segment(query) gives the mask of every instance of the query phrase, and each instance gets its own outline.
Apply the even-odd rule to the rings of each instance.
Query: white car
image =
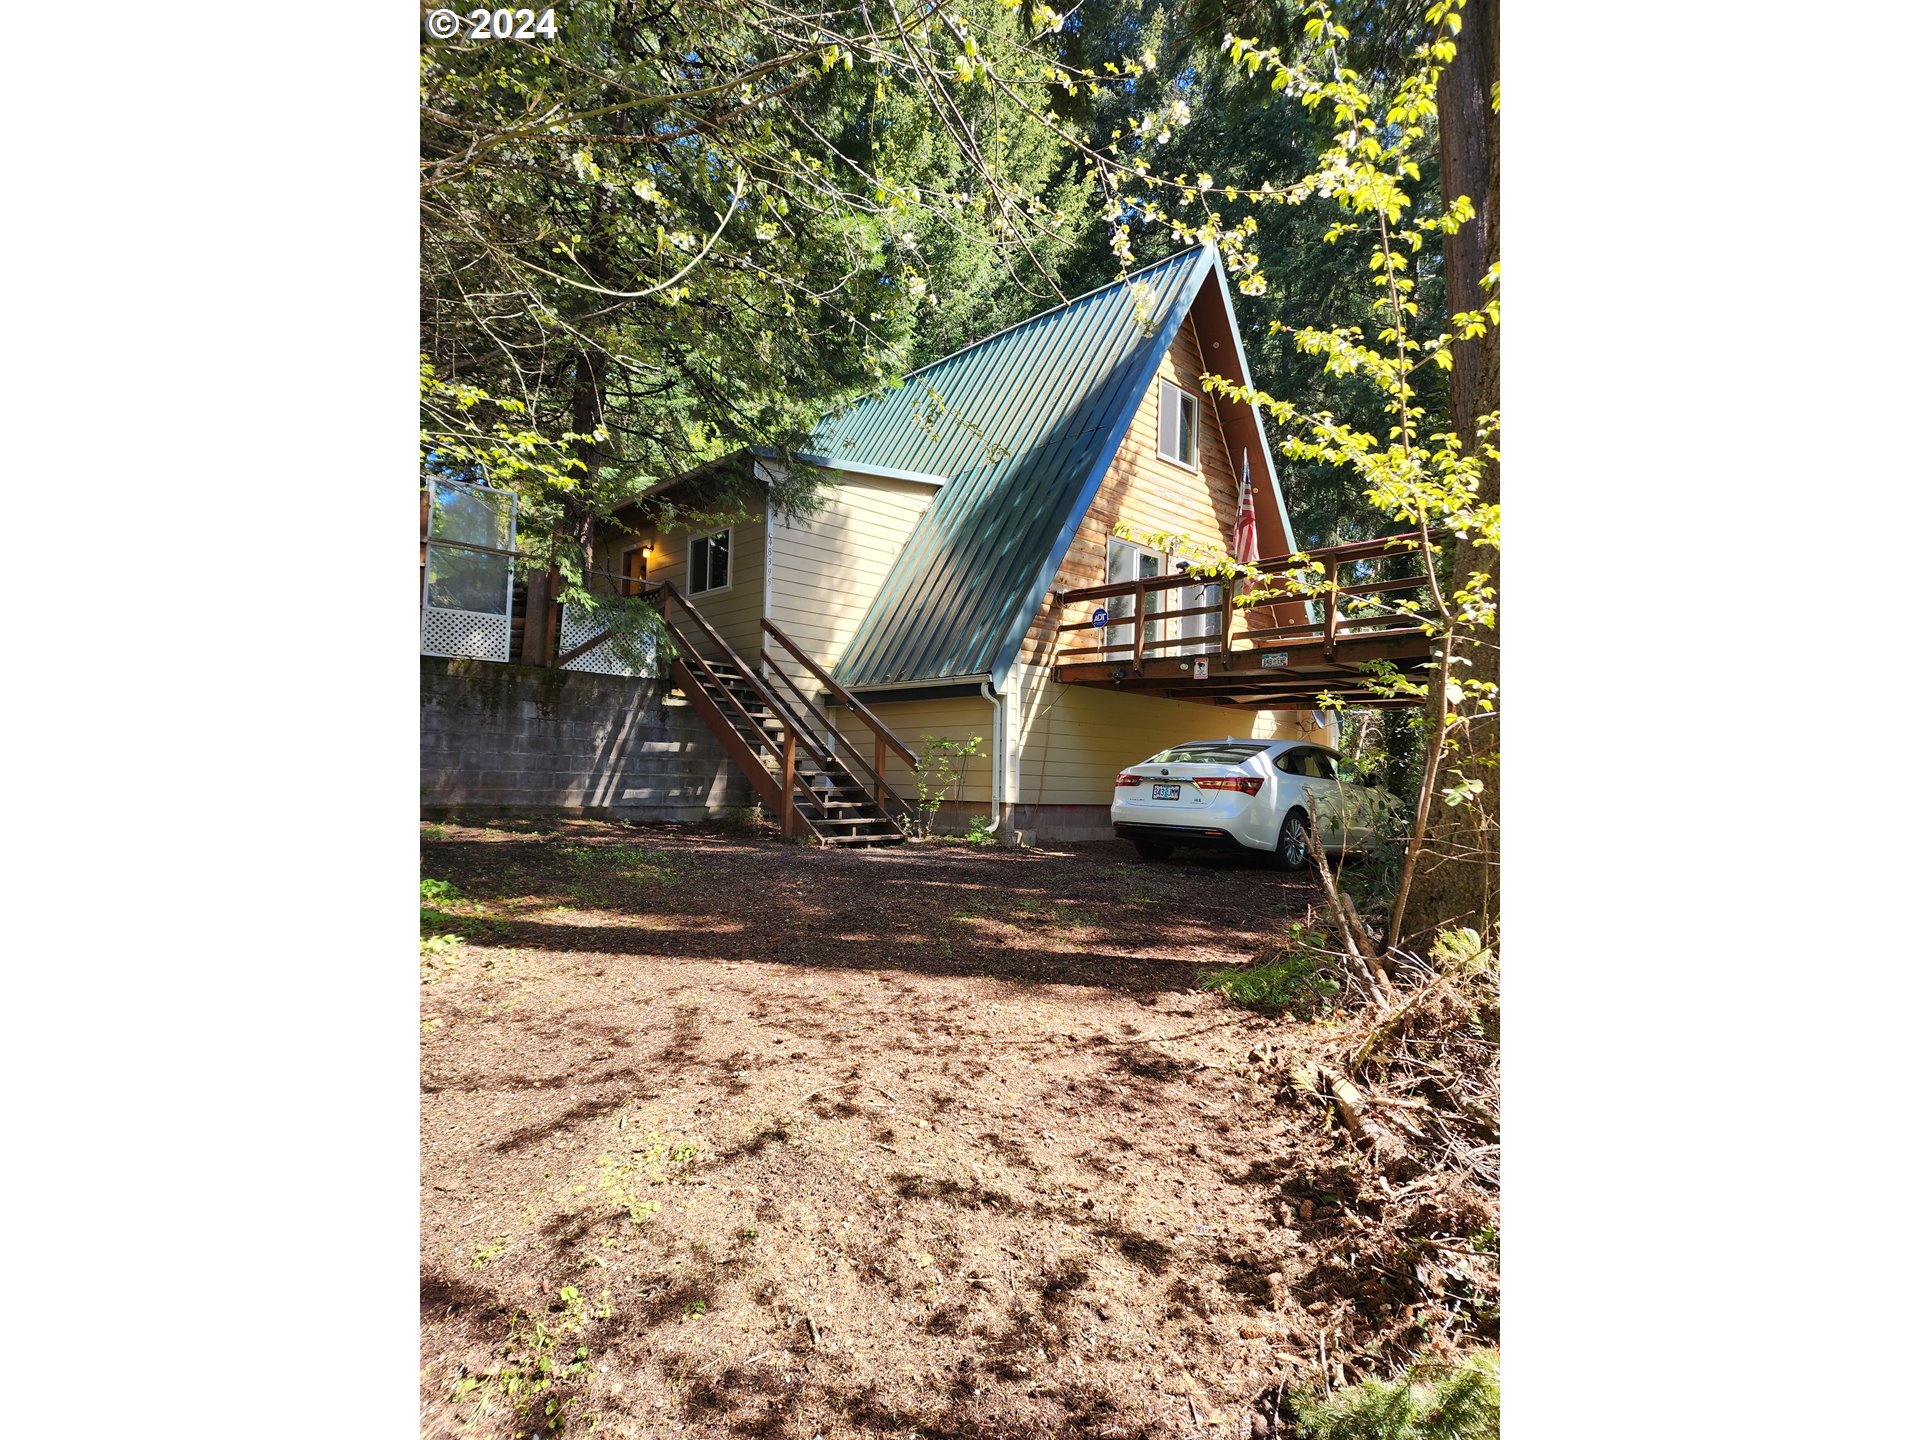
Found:
[[[1351,763],[1324,747],[1301,741],[1229,739],[1180,743],[1122,771],[1116,778],[1111,815],[1117,837],[1132,840],[1144,860],[1164,859],[1181,845],[1225,845],[1274,854],[1282,869],[1297,870],[1305,866],[1309,853],[1306,825],[1314,815],[1328,851],[1366,850],[1391,823],[1390,801],[1385,791],[1352,778]]]

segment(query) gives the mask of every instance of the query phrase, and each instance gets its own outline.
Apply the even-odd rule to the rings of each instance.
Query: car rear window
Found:
[[[1150,763],[1215,764],[1237,765],[1264,751],[1268,746],[1258,743],[1214,743],[1178,746],[1173,747],[1153,757]]]

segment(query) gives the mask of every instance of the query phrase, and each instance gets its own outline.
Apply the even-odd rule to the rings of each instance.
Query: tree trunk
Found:
[[[1499,256],[1499,135],[1492,97],[1499,78],[1499,0],[1467,0],[1455,59],[1443,73],[1438,95],[1441,187],[1448,199],[1464,194],[1472,199],[1476,219],[1442,241],[1448,314],[1483,308],[1488,295],[1479,283]],[[1468,925],[1489,936],[1498,917],[1499,699],[1493,714],[1474,716],[1472,702],[1460,710],[1459,749],[1441,765],[1440,791],[1475,778],[1484,786],[1478,796],[1453,807],[1436,802],[1424,852],[1417,867],[1402,934],[1414,947],[1447,925]],[[1469,451],[1476,448],[1476,419],[1499,409],[1499,328],[1495,325],[1480,339],[1455,342],[1449,394],[1453,428]],[[1455,649],[1460,678],[1499,683],[1498,626],[1466,633]],[[1450,556],[1454,585],[1474,570],[1486,573],[1498,599],[1499,551],[1462,541]],[[1499,503],[1499,463],[1488,457],[1479,495],[1487,503]],[[1436,723],[1447,707],[1444,694],[1433,696],[1429,714]]]
[[[568,508],[569,536],[581,547],[583,567],[589,564],[593,521],[599,497],[601,453],[598,443],[582,437],[574,442],[575,458],[587,468],[578,474],[578,487]],[[577,354],[571,409],[571,422],[575,433],[584,437],[597,430],[605,417],[604,366],[592,351],[583,347]]]
[[[1498,0],[1465,0],[1455,59],[1442,71],[1437,100],[1439,107],[1440,190],[1446,203],[1464,194],[1471,199],[1476,215],[1455,234],[1442,237],[1443,278],[1448,316],[1481,308],[1487,295],[1480,284],[1497,255],[1498,197],[1498,118],[1492,108],[1492,90],[1498,82]],[[1450,382],[1450,406],[1453,431],[1469,444],[1474,433],[1480,378],[1490,350],[1497,350],[1496,330],[1482,338],[1455,341]],[[1497,359],[1492,367],[1497,392]]]

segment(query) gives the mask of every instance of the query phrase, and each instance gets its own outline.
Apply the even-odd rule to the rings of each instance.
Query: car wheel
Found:
[[[1137,839],[1132,842],[1140,858],[1145,861],[1160,861],[1168,859],[1173,852],[1174,846],[1170,841]]]
[[[1310,852],[1307,828],[1307,819],[1304,812],[1296,808],[1288,812],[1281,825],[1274,855],[1277,868],[1288,871],[1297,871],[1305,867]]]

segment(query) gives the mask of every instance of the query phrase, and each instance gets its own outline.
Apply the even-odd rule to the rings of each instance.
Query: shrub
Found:
[[[917,800],[914,828],[923,839],[933,834],[938,812],[948,800],[963,788],[968,758],[980,754],[984,741],[979,735],[964,742],[930,734],[922,736],[922,759],[915,773]]]
[[[1370,1380],[1338,1389],[1327,1399],[1289,1392],[1295,1418],[1295,1433],[1303,1440],[1497,1440],[1499,1425],[1499,1387],[1497,1351],[1471,1351],[1454,1361],[1420,1363],[1395,1380]]]
[[[1293,1012],[1302,1016],[1327,1013],[1342,988],[1335,961],[1327,954],[1302,947],[1284,947],[1265,960],[1248,966],[1201,972],[1201,986],[1219,990],[1231,1004],[1268,1013]],[[1301,936],[1309,941],[1321,938]]]

